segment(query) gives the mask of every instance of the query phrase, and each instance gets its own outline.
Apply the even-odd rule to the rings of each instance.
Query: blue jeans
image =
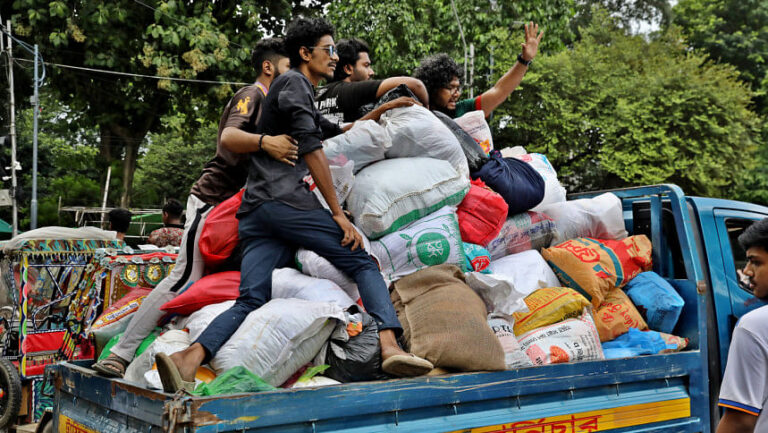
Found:
[[[241,269],[240,295],[232,307],[215,318],[196,341],[206,349],[206,362],[215,356],[219,349],[233,334],[243,322],[248,314],[271,300],[272,272],[275,268],[285,266],[293,261],[296,249],[300,247],[313,251],[325,258],[340,270],[354,279],[366,310],[375,319],[379,330],[392,329],[398,336],[402,330],[390,298],[388,289],[373,259],[360,247],[355,251],[340,245],[344,233],[326,209],[300,210],[279,202],[270,200],[239,219],[239,235],[243,250]]]

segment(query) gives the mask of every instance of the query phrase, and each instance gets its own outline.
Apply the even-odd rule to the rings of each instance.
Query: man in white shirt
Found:
[[[725,408],[725,413],[718,426],[717,433],[741,433],[768,432],[768,416],[762,412],[768,401],[768,306],[764,306],[742,316],[733,332],[725,373],[721,387],[718,405]],[[749,286],[756,298],[768,300],[768,217],[751,225],[738,239],[740,244],[746,251],[747,263],[743,271],[749,282]]]

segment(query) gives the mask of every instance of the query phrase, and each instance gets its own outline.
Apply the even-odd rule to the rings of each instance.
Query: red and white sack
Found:
[[[592,316],[586,307],[581,317],[577,319],[570,319],[527,332],[518,338],[521,349],[536,366],[552,364],[605,359],[597,330]]]
[[[498,236],[490,242],[486,247],[490,253],[492,259],[496,260],[509,255],[533,249],[538,250],[549,247],[556,233],[556,226],[554,221],[548,216],[542,213],[528,211],[508,218],[504,224]]]

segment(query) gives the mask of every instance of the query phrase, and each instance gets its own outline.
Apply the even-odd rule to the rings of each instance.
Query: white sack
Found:
[[[597,330],[589,310],[585,309],[581,317],[577,319],[570,319],[527,332],[518,338],[521,349],[536,366],[559,363],[605,359]]]
[[[568,240],[583,237],[618,240],[626,238],[628,234],[625,229],[621,199],[611,193],[605,193],[590,199],[582,199],[552,204],[543,207],[541,211],[554,220],[556,227],[556,233],[550,245],[556,245]]]
[[[490,151],[494,149],[491,130],[485,118],[485,113],[481,110],[478,110],[469,112],[458,118],[453,120],[471,136],[486,153],[490,153]]]
[[[511,315],[516,312],[529,312],[528,308],[524,301],[526,294],[519,292],[516,288],[506,277],[489,274],[485,274],[478,272],[465,273],[465,278],[467,285],[475,291],[481,298],[484,302],[489,313],[497,313]]]
[[[342,308],[335,304],[315,302],[296,299],[273,299],[265,305],[249,314],[243,323],[227,342],[223,345],[209,365],[219,374],[237,366],[243,366],[273,386],[281,385],[302,366],[312,360],[326,341],[336,325],[335,319],[342,321],[346,319]]]
[[[397,232],[388,235],[372,243],[372,253],[379,261],[382,273],[388,282],[393,282],[422,268],[446,263],[455,265],[463,269],[466,258],[459,230],[455,209],[447,206]]]
[[[541,288],[556,287],[561,287],[561,283],[548,264],[538,251],[534,250],[530,250],[504,257],[497,260],[492,260],[488,268],[494,276],[507,280],[515,287],[518,292],[522,293],[526,296]]]
[[[353,170],[355,166],[354,161],[349,161],[341,166],[332,165],[328,166],[331,173],[333,185],[339,205],[342,206],[351,191],[354,181],[354,177]],[[311,175],[308,175],[305,180],[309,186],[310,189],[317,197],[322,206],[329,210],[328,205],[320,190],[315,183]]]
[[[448,127],[426,108],[416,105],[389,110],[381,116],[380,123],[384,126],[392,141],[392,147],[386,151],[386,158],[423,157],[428,157],[449,162],[459,174],[465,178],[469,178],[469,170],[466,158],[458,140]]]
[[[531,165],[542,177],[545,183],[545,190],[544,197],[540,203],[531,210],[541,212],[543,207],[549,204],[565,202],[567,193],[565,189],[560,183],[557,177],[557,172],[544,154],[535,153],[517,156],[517,158]]]
[[[354,161],[354,172],[356,173],[371,163],[385,159],[385,153],[392,146],[392,142],[384,127],[372,120],[357,121],[352,128],[344,133],[328,139],[323,142],[323,147],[327,158],[332,165],[344,166],[349,161]]]
[[[187,324],[191,341],[195,341],[215,318],[220,314],[232,307],[235,303],[235,300],[230,300],[215,304],[211,304],[204,307],[195,312],[188,317]]]
[[[345,309],[354,304],[354,300],[334,282],[330,280],[311,277],[291,268],[274,269],[272,276],[272,299],[285,298],[292,298],[320,302],[329,302],[334,303],[343,309]]]
[[[431,158],[395,158],[378,162],[358,173],[352,191],[347,200],[347,207],[354,217],[355,223],[370,239],[375,239],[395,231],[447,205],[459,205],[470,188],[469,179],[461,175],[447,162]]]
[[[505,362],[507,369],[514,369],[519,368],[532,367],[533,364],[526,354],[521,349],[513,330],[513,321],[508,319],[502,315],[496,314],[490,314],[488,317],[488,324],[498,338],[505,353]]]
[[[157,387],[152,382],[148,382],[145,378],[145,374],[149,372],[154,364],[157,353],[165,353],[169,355],[187,348],[194,340],[190,338],[190,334],[181,330],[171,330],[157,337],[153,343],[140,355],[133,360],[128,366],[125,371],[124,380],[137,384],[144,387]]]

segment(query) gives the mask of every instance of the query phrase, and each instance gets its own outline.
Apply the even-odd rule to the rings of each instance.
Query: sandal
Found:
[[[382,369],[384,372],[397,377],[412,377],[424,375],[430,372],[434,367],[432,363],[427,360],[412,354],[407,354],[403,355],[393,355],[382,362]]]
[[[175,393],[181,390],[191,393],[194,389],[196,384],[194,381],[185,381],[182,379],[178,368],[168,355],[164,353],[158,353],[155,359],[157,370],[161,380],[164,392],[169,393]]]
[[[129,362],[112,353],[108,357],[97,362],[92,365],[91,368],[100,374],[108,377],[123,378],[124,374]]]

